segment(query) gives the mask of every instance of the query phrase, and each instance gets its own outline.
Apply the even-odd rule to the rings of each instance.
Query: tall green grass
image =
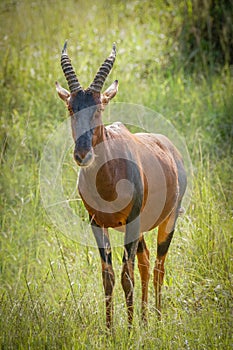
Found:
[[[183,69],[177,54],[177,31],[182,22],[179,7],[171,3],[146,1],[142,2],[100,1],[95,4],[89,1],[33,1],[4,1],[0,3],[1,44],[1,92],[0,97],[1,121],[1,192],[0,289],[0,344],[3,349],[17,348],[78,349],[101,348],[118,349],[230,349],[232,342],[232,255],[232,92],[233,92],[231,67],[217,67],[209,73],[197,70],[189,74]],[[64,237],[51,223],[43,208],[39,188],[39,164],[44,146],[49,136],[67,115],[63,105],[57,97],[54,86],[56,79],[66,86],[60,66],[60,52],[65,38],[69,38],[69,52],[82,85],[87,86],[115,40],[118,50],[117,60],[108,82],[117,78],[121,84],[115,101],[138,103],[151,108],[164,115],[186,139],[194,169],[194,181],[191,202],[188,210],[180,220],[167,258],[165,284],[163,290],[163,319],[159,323],[156,318],[152,280],[150,284],[149,325],[144,329],[140,322],[140,291],[139,274],[136,268],[135,307],[134,331],[128,336],[126,311],[120,281],[122,247],[114,248],[113,257],[117,280],[114,294],[115,312],[114,318],[115,332],[112,336],[105,332],[104,301],[98,252],[95,248],[81,246]],[[145,236],[151,251],[151,264],[154,264],[156,253],[156,230]]]

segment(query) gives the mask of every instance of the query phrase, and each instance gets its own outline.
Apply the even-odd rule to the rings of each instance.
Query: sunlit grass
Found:
[[[0,45],[1,69],[0,73],[1,81],[1,202],[0,279],[0,343],[2,348],[95,349],[99,348],[120,349],[230,349],[232,342],[231,336],[232,320],[232,248],[232,75],[230,69],[225,67],[209,74],[200,71],[187,74],[176,59],[176,33],[179,23],[179,8],[174,5],[167,6],[161,2],[136,2],[112,1],[106,6],[105,0],[94,4],[89,2],[69,0],[65,2],[5,1],[1,3],[1,27],[3,35]],[[159,323],[155,315],[154,293],[151,278],[149,292],[149,328],[143,328],[140,321],[140,289],[139,274],[136,267],[135,308],[135,319],[132,333],[128,335],[124,296],[120,283],[122,247],[113,248],[113,262],[116,275],[116,285],[114,294],[115,312],[114,318],[115,330],[113,335],[108,334],[105,329],[104,302],[99,256],[96,248],[78,245],[62,235],[50,221],[42,205],[39,182],[39,165],[44,146],[48,138],[55,129],[67,116],[64,106],[56,95],[54,83],[57,79],[66,86],[60,66],[60,52],[65,38],[69,38],[69,51],[82,85],[87,87],[99,65],[111,49],[112,42],[116,42],[118,50],[116,63],[108,81],[119,79],[120,85],[116,101],[141,104],[160,113],[174,124],[179,133],[185,137],[194,168],[193,192],[189,208],[179,222],[167,259],[165,281],[163,291],[163,318]],[[74,189],[75,169],[68,162],[63,175],[67,176],[67,195]],[[155,261],[156,249],[156,230],[145,235],[151,251],[151,272]],[[78,208],[83,213],[82,206],[72,203],[73,208]]]

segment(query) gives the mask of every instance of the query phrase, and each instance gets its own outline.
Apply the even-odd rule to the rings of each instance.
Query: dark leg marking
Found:
[[[155,266],[154,271],[154,283],[156,299],[156,306],[158,314],[159,319],[161,319],[161,294],[162,290],[161,290],[163,282],[165,270],[164,268],[164,264],[166,257],[167,252],[171,242],[174,232],[174,230],[173,230],[166,236],[165,241],[158,243],[157,250],[157,257]],[[162,234],[164,231],[162,225],[159,229],[159,230],[158,234]]]
[[[94,223],[92,223],[92,228],[99,250],[99,252],[101,257],[102,273],[103,284],[105,292],[106,315],[106,324],[108,328],[112,328],[113,310],[113,302],[112,298],[115,281],[114,272],[112,266],[112,260],[110,240],[109,239],[107,230],[98,226]]]
[[[138,244],[137,253],[143,253],[145,249],[146,250],[147,249],[144,239],[142,240],[140,240]]]
[[[123,264],[122,272],[121,277],[121,283],[125,294],[127,310],[128,314],[128,324],[130,329],[132,324],[133,318],[133,302],[134,280],[134,267],[135,257],[137,250],[139,239],[140,234],[139,233],[139,229],[140,225],[139,216],[137,216],[135,220],[131,221],[129,219],[129,223],[127,223],[126,230],[124,247]]]
[[[136,239],[136,241],[128,243],[129,244],[125,244],[124,249],[123,260],[122,258],[123,263],[125,263],[131,258],[133,262],[134,265],[134,261],[135,255],[137,251],[137,246],[138,242]]]
[[[164,256],[167,252],[169,248],[174,232],[174,230],[170,232],[167,237],[165,241],[159,244],[158,243],[157,252],[157,256],[160,257]]]
[[[91,223],[93,232],[97,243],[100,255],[104,263],[106,263],[112,265],[111,245],[110,242],[108,235],[105,234],[104,229],[100,227],[96,224],[94,220]]]

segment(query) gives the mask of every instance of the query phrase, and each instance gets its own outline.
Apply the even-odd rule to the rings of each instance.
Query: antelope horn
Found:
[[[99,69],[93,81],[90,85],[89,88],[91,91],[100,92],[103,86],[105,81],[113,66],[116,56],[116,47],[114,42],[113,46],[112,51],[108,58],[107,58]]]
[[[82,90],[82,88],[78,80],[67,53],[67,40],[66,40],[62,51],[61,58],[61,64],[63,72],[68,83],[69,87],[71,93],[76,92]]]

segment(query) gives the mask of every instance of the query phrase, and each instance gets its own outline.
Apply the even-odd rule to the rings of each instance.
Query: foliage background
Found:
[[[81,0],[53,1],[5,1],[0,3],[1,48],[0,53],[1,101],[1,203],[0,270],[0,342],[2,348],[68,348],[86,349],[90,348],[151,349],[157,347],[163,349],[230,349],[232,318],[232,166],[233,106],[232,65],[232,5],[227,1],[196,0],[176,1],[99,1],[95,3]],[[117,60],[108,82],[119,78],[120,88],[116,100],[145,105],[164,115],[186,139],[194,167],[194,186],[190,208],[180,221],[167,259],[163,303],[164,317],[159,323],[155,316],[152,282],[150,286],[149,327],[144,329],[140,323],[140,288],[138,272],[136,268],[135,311],[134,331],[128,336],[124,300],[120,279],[122,248],[114,248],[114,266],[117,278],[115,293],[115,334],[111,336],[105,333],[104,318],[104,302],[98,253],[96,249],[80,246],[62,236],[47,218],[40,199],[38,175],[40,159],[46,140],[67,115],[55,92],[54,83],[58,79],[62,85],[66,85],[60,66],[60,52],[65,38],[69,38],[69,53],[83,86],[87,86],[115,40],[118,48]],[[154,263],[156,251],[156,230],[146,236],[151,250],[151,263]],[[73,179],[72,168],[68,181]]]

